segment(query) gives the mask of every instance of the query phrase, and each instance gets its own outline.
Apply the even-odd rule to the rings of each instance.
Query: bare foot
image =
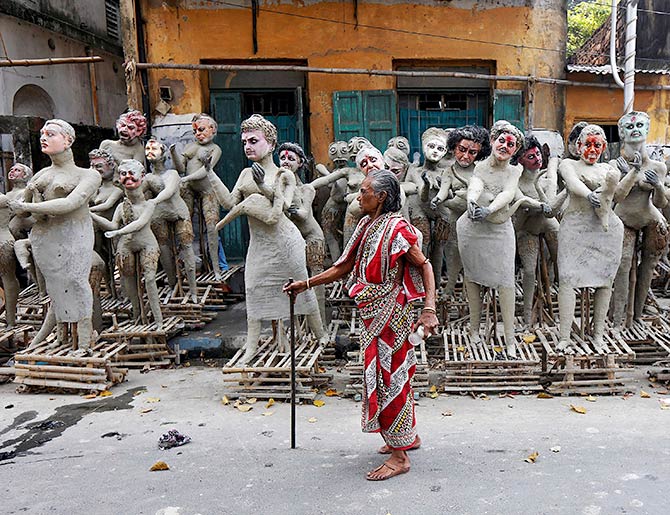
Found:
[[[401,474],[407,473],[410,469],[410,462],[403,451],[404,457],[396,456],[396,453],[377,468],[371,471],[366,474],[366,479],[372,481],[382,481]]]
[[[411,447],[406,450],[415,450],[420,448],[422,442],[419,436],[417,434],[417,436]],[[383,454],[391,454],[392,452],[391,448],[387,445],[385,445],[380,448],[379,447],[378,453]]]

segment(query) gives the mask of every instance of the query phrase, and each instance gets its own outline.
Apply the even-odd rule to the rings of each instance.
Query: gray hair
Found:
[[[582,130],[579,136],[577,141],[580,143],[584,143],[586,137],[590,135],[594,135],[602,137],[605,142],[607,141],[605,133],[603,129],[599,125],[593,124],[587,124]]]
[[[400,183],[394,174],[388,170],[376,170],[369,173],[367,177],[370,178],[370,184],[375,194],[385,192],[388,193],[382,207],[382,213],[395,212],[401,210],[401,202]]]

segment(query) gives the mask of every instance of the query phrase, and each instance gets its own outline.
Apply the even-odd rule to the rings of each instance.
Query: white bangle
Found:
[[[310,281],[308,277],[306,280],[306,288],[309,289],[310,289]]]

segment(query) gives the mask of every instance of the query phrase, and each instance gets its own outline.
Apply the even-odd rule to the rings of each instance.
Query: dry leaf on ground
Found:
[[[139,411],[139,413],[143,414],[148,413],[153,411],[153,408],[144,408]]]
[[[651,398],[651,395],[643,390],[641,390],[640,393],[640,397],[643,398]]]
[[[591,402],[596,402],[597,398],[591,395],[587,395],[589,396],[585,397],[585,400]]]
[[[316,417],[312,417],[308,419],[309,424],[310,423],[314,423],[317,422],[317,418]]]
[[[330,388],[325,392],[325,394],[327,397],[331,397],[338,396],[339,394],[336,389]]]
[[[108,397],[113,395],[113,393],[112,392],[108,390],[105,390],[99,393],[99,397]]]
[[[160,398],[154,397],[150,397],[146,399],[145,402],[150,403],[156,403],[160,402]]]
[[[527,344],[533,343],[536,339],[536,335],[534,334],[525,334],[522,336],[522,340]]]
[[[228,398],[224,395],[222,398],[221,403],[224,405],[228,405],[230,402]]]
[[[270,398],[266,404],[265,407],[267,409],[271,407],[275,404],[275,402],[273,398]]]
[[[324,401],[320,400],[314,400],[313,403],[313,405],[317,407],[321,407],[325,405],[326,403]]]
[[[84,395],[83,394],[82,398],[87,399],[93,399],[97,397],[97,394],[95,393],[92,393]]]
[[[247,412],[253,409],[253,406],[249,405],[237,405],[236,407],[239,411],[243,412]]]
[[[534,452],[528,456],[524,461],[530,463],[535,463],[537,458],[538,458],[539,454],[538,452]]]
[[[577,413],[582,414],[586,414],[587,412],[587,410],[585,408],[580,406],[576,406],[571,404],[570,406],[571,410]]]
[[[246,401],[247,403],[248,404],[255,404],[257,402],[257,398],[250,398]]]
[[[441,413],[443,417],[444,416],[446,417],[450,416],[453,416],[453,412],[451,411],[446,411]]]
[[[163,461],[157,461],[150,469],[150,471],[160,471],[169,470],[169,466]]]
[[[553,395],[550,394],[545,392],[540,392],[539,394],[538,392],[537,398],[542,399],[549,399],[553,398]]]

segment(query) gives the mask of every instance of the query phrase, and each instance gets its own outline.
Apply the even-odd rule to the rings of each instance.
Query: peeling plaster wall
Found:
[[[623,113],[623,89],[614,90],[595,88],[568,86],[566,90],[566,114],[564,134],[564,139],[574,124],[583,120],[605,124],[616,124]],[[648,144],[667,145],[670,141],[670,91],[653,91],[635,90],[634,110],[647,112],[650,117],[650,132],[648,138]],[[670,77],[666,76],[646,74],[636,74],[636,85],[670,85]],[[583,73],[570,73],[568,79],[581,82],[592,82],[603,80],[603,76],[595,76]]]
[[[220,2],[201,0],[141,0],[141,7],[146,24],[147,58],[149,62],[199,63],[210,62],[276,64],[284,60],[301,60],[310,66],[391,69],[396,60],[431,62],[444,66],[450,61],[492,61],[496,63],[495,74],[534,75],[564,78],[565,5],[563,0],[452,1],[420,0],[410,3],[397,0],[358,2],[358,28],[355,28],[353,1],[343,1],[261,2],[258,20],[258,54],[253,54],[251,33],[252,21],[250,9],[227,7]],[[327,147],[333,135],[332,92],[343,90],[394,89],[395,78],[310,73],[307,78],[307,86],[311,150],[318,159],[326,159]],[[181,71],[152,70],[149,75],[152,106],[157,102],[158,82],[170,79],[184,82],[185,92],[181,100],[172,104],[175,114],[208,110],[207,73]],[[535,94],[534,126],[563,130],[563,92],[559,87],[538,85]],[[525,83],[500,82],[494,87],[524,89]],[[251,6],[249,0],[224,0],[230,3]]]
[[[11,115],[14,96],[23,85],[32,84],[39,86],[49,94],[55,105],[55,116],[76,124],[93,124],[93,113],[88,66],[79,64],[4,68],[0,72],[0,115]],[[0,15],[0,28],[8,55],[16,59],[80,56],[86,55],[84,44],[9,16]],[[104,58],[104,62],[95,64],[98,92],[98,104],[100,116],[100,126],[113,128],[116,117],[126,108],[125,86],[121,57],[93,49],[93,53]],[[47,43],[48,38],[54,39],[56,47],[52,52]],[[115,62],[118,70],[114,73],[113,66]]]

